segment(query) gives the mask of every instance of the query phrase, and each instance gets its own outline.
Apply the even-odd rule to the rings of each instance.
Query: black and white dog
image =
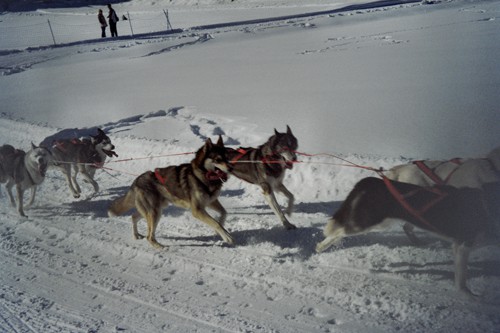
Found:
[[[467,265],[470,251],[474,248],[489,245],[498,244],[498,227],[500,216],[499,208],[500,196],[500,182],[487,183],[480,189],[465,188],[459,189],[448,186],[425,187],[383,179],[370,177],[359,181],[338,210],[328,222],[324,230],[325,239],[317,244],[316,251],[320,253],[346,236],[364,233],[379,226],[388,219],[401,219],[415,226],[432,232],[452,242],[455,259],[455,285],[461,291],[471,294],[466,285]]]
[[[80,187],[76,179],[78,174],[81,173],[85,180],[93,186],[95,194],[99,191],[99,187],[97,183],[94,179],[96,168],[103,165],[107,157],[118,156],[114,151],[115,147],[112,143],[110,138],[101,129],[97,129],[97,135],[92,135],[88,138],[78,139],[80,138],[71,138],[55,139],[50,142],[50,150],[53,156],[53,160],[50,166],[55,167],[62,171],[66,179],[71,192],[75,198],[79,198],[81,193]],[[46,146],[49,139],[44,139]]]

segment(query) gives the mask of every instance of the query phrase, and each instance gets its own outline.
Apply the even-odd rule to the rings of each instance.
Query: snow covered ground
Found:
[[[167,8],[177,33],[101,40],[95,15],[99,7],[59,0],[41,2],[44,7],[34,7],[18,1],[19,11],[0,14],[0,130],[1,144],[8,143],[24,150],[61,130],[97,126],[107,131],[120,154],[95,176],[102,190],[94,197],[89,186],[83,182],[84,199],[73,200],[61,174],[51,170],[38,191],[35,206],[25,211],[29,217],[21,219],[10,205],[3,189],[0,195],[0,332],[498,332],[500,328],[500,249],[489,246],[471,254],[469,286],[483,298],[475,303],[461,297],[453,288],[453,266],[450,245],[422,231],[418,234],[428,245],[412,247],[398,224],[383,232],[348,238],[339,246],[319,255],[313,251],[327,220],[356,182],[372,172],[341,165],[346,163],[333,157],[300,157],[300,162],[286,175],[285,184],[296,196],[296,209],[290,221],[300,227],[292,232],[284,230],[256,187],[231,178],[225,186],[220,200],[228,211],[227,227],[236,240],[235,247],[224,246],[213,232],[183,210],[168,207],[157,231],[158,240],[169,247],[163,251],[154,250],[146,241],[133,241],[129,217],[108,218],[106,212],[111,200],[124,193],[136,175],[159,166],[188,162],[193,155],[178,155],[198,149],[206,138],[221,134],[228,145],[256,146],[264,142],[276,129],[283,132],[288,123],[299,140],[299,152],[335,154],[357,164],[385,168],[417,158],[484,157],[500,143],[500,97],[499,36],[500,1],[460,0],[400,4],[301,17],[303,13],[340,9],[363,1],[292,0],[288,1],[135,0],[113,4],[119,13],[147,16]],[[96,28],[90,37],[87,30],[70,29],[72,41],[57,47],[16,34],[18,27],[53,20],[69,27],[76,16],[82,25]],[[224,25],[228,22],[284,16],[297,15],[283,20],[237,25]],[[216,24],[212,29],[189,29],[205,24]],[[118,31],[126,31],[126,23],[120,21]],[[30,45],[14,44],[23,39]]]

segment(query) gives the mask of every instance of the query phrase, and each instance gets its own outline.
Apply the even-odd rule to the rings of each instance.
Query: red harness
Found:
[[[432,169],[425,164],[425,161],[420,160],[418,161],[414,161],[413,164],[414,164],[427,176],[436,184],[439,185],[446,185],[453,174],[458,170],[459,166],[463,163],[461,159],[459,158],[455,158],[448,161],[456,164],[456,167],[449,173],[447,177],[443,179],[436,174],[435,171],[436,168]],[[447,162],[442,162],[445,163]]]
[[[237,153],[238,151],[239,155],[235,156],[231,161],[230,163],[232,164],[237,162],[240,159],[246,154],[249,152],[241,147],[237,149]]]
[[[209,182],[220,181],[224,182],[227,181],[228,177],[226,173],[220,170],[215,170],[217,171],[208,171],[205,173],[205,177]],[[163,177],[160,173],[160,169],[159,168],[155,168],[154,172],[155,176],[159,183],[163,185],[168,189],[167,183],[167,179]]]
[[[404,208],[412,215],[425,225],[429,226],[431,230],[438,231],[432,224],[422,216],[431,208],[446,197],[448,194],[442,191],[435,187],[422,187],[416,190],[403,194],[395,187],[391,180],[384,175],[380,173],[381,176],[388,190],[399,203]],[[419,208],[413,207],[406,199],[421,191],[426,191],[434,193],[436,197],[423,206]]]

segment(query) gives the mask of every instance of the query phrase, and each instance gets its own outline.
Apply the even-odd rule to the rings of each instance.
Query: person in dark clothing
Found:
[[[115,11],[110,4],[107,5],[109,10],[108,16],[107,16],[110,28],[111,35],[112,37],[116,37],[118,36],[116,24],[119,20],[119,19]]]
[[[98,15],[98,20],[100,24],[102,32],[101,37],[106,37],[106,28],[108,25],[105,18],[103,14],[103,12],[100,8]]]

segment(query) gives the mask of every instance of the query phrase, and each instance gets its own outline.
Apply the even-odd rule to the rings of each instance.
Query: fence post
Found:
[[[168,10],[164,11],[166,10],[163,10],[164,13],[167,21],[167,30],[172,30],[172,27],[169,19]]]
[[[50,22],[49,18],[47,21],[48,21],[49,28],[52,36],[54,45],[57,45],[56,42],[52,28]]]
[[[127,10],[127,14],[130,28],[132,36],[134,36],[133,28],[132,27],[131,18],[129,13]]]

